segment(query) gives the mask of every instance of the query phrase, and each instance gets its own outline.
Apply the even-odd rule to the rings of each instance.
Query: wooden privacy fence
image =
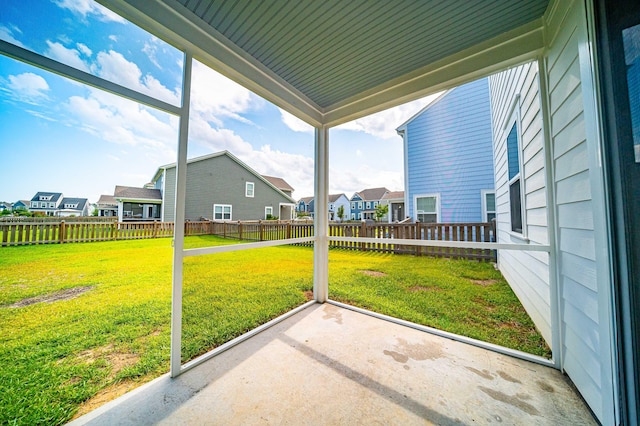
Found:
[[[403,245],[394,243],[394,239],[441,241],[495,242],[495,223],[417,223],[397,224],[360,222],[358,223],[330,223],[329,228],[329,236],[360,238],[384,238],[382,242],[330,241],[330,247],[343,249],[454,258],[461,258],[492,261],[496,258],[496,250]],[[48,221],[31,222],[0,222],[1,246],[121,240],[172,237],[174,230],[174,222],[122,222],[106,221],[94,222],[80,221]],[[307,237],[314,236],[314,228],[312,223],[300,223],[285,221],[259,221],[229,222],[200,221],[185,223],[185,235],[216,235],[226,238],[254,241],[265,241]]]
[[[396,224],[359,222],[361,223],[330,223],[329,228],[329,236],[364,238],[406,239],[413,240],[438,241],[495,242],[495,223],[418,223]],[[212,234],[219,236],[243,240],[260,241],[314,236],[313,224],[304,223],[267,221],[265,222],[214,222]],[[414,246],[395,244],[391,241],[377,242],[361,242],[329,241],[330,247],[354,250],[423,255],[452,258],[461,258],[492,261],[496,259],[496,250],[459,248]]]
[[[87,242],[138,239],[169,237],[173,236],[174,226],[173,222],[126,222],[100,221],[96,222],[56,220],[30,222],[22,221],[14,223],[0,222],[0,240],[2,246]],[[185,235],[199,235],[212,233],[211,222],[185,222]]]

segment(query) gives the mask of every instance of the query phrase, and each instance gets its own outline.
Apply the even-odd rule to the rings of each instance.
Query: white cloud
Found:
[[[213,122],[218,126],[222,126],[222,118],[226,117],[247,123],[250,121],[240,115],[253,109],[261,107],[263,100],[255,95],[250,91],[213,70],[200,62],[193,62],[191,106],[192,112],[197,114],[206,121]]]
[[[152,36],[150,40],[144,43],[144,46],[142,50],[147,56],[149,59],[157,68],[162,69],[162,67],[159,62],[157,58],[157,54],[159,46],[159,41],[156,37]]]
[[[148,147],[151,151],[159,149],[174,152],[177,145],[177,119],[167,114],[159,113],[136,103],[95,89],[90,89],[88,97],[74,96],[70,97],[66,106],[74,120],[74,125],[81,129],[102,139],[117,144]]]
[[[121,53],[111,50],[108,52],[99,52],[97,56],[97,67],[96,71],[99,76],[113,82],[175,105],[179,105],[180,101],[179,96],[177,91],[172,91],[164,86],[155,78],[149,74],[143,76],[141,71],[136,64],[127,60]]]
[[[126,21],[121,17],[93,0],[54,0],[55,4],[64,9],[67,9],[75,13],[81,15],[85,20],[89,15],[93,15],[97,19],[104,22],[112,22],[125,23]]]
[[[403,180],[403,175],[402,171],[382,170],[374,168],[364,164],[356,169],[341,169],[337,171],[331,168],[330,173],[330,193],[344,193],[349,199],[354,192],[369,188],[385,187],[392,191],[400,190],[404,187]]]
[[[0,39],[21,47],[25,48],[25,45],[14,37],[14,33],[22,34],[22,31],[18,27],[14,26],[8,27],[0,24]]]
[[[284,110],[279,108],[281,114],[282,122],[286,125],[292,130],[296,132],[313,132],[314,128],[307,123]]]
[[[45,79],[39,75],[30,72],[17,75],[11,75],[8,77],[9,81],[7,85],[11,92],[11,96],[15,99],[28,103],[35,103],[44,99],[48,99],[47,93],[49,90],[49,86]]]
[[[109,35],[108,37],[111,41],[116,42],[118,42],[118,37],[115,35]]]
[[[48,49],[44,52],[46,56],[70,66],[86,72],[90,72],[89,65],[82,60],[80,56],[80,52],[78,50],[66,48],[60,43],[47,40]]]
[[[439,96],[440,92],[417,100],[358,119],[341,125],[336,127],[338,129],[360,131],[382,139],[392,139],[397,138],[397,133],[395,129],[406,121]]]
[[[79,51],[86,56],[89,57],[92,55],[92,51],[89,47],[82,43],[77,43],[76,45]]]

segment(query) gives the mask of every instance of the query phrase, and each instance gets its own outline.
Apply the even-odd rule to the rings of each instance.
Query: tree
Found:
[[[341,222],[343,221],[344,215],[344,206],[342,205],[340,205],[337,210],[336,214],[340,221]]]
[[[375,209],[375,220],[378,221],[388,213],[389,205],[387,204],[378,204]]]

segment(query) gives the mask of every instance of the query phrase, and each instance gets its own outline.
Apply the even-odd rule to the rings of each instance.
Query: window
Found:
[[[252,182],[246,182],[245,192],[245,196],[253,198],[254,196],[254,183]]]
[[[230,205],[221,205],[215,204],[214,207],[214,220],[231,220],[232,218],[232,206]]]
[[[354,210],[356,209],[356,204],[355,202],[351,202],[351,209]]]
[[[269,219],[268,218],[273,216],[273,207],[271,206],[266,206],[265,209],[265,219]]]
[[[55,203],[49,203],[49,208],[55,208]]]
[[[351,219],[354,220],[356,219],[356,215],[355,213],[351,213]]]
[[[439,220],[439,195],[422,195],[415,197],[416,215],[416,220],[422,223],[437,223]]]
[[[376,208],[378,206],[378,202],[376,201],[374,202],[373,203],[373,208]]]
[[[522,204],[522,190],[520,168],[520,155],[518,127],[517,122],[514,122],[508,134],[506,142],[507,148],[508,173],[509,185],[509,199],[510,207],[511,231],[523,234]]]
[[[494,191],[490,190],[481,190],[482,202],[482,215],[483,219],[482,220],[486,222],[490,222],[496,218],[495,193]]]
[[[362,202],[358,202],[358,209],[362,209],[363,208],[363,204]]]

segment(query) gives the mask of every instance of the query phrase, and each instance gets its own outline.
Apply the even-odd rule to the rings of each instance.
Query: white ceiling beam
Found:
[[[321,125],[323,120],[321,109],[312,101],[269,69],[232,43],[220,33],[205,24],[190,11],[174,0],[96,0],[101,4],[182,51],[188,51],[194,58],[313,126]]]
[[[543,29],[543,21],[539,19],[443,59],[336,104],[325,108],[324,115],[325,124],[332,127],[350,121],[441,91],[446,90],[508,68],[537,58],[544,46]]]

